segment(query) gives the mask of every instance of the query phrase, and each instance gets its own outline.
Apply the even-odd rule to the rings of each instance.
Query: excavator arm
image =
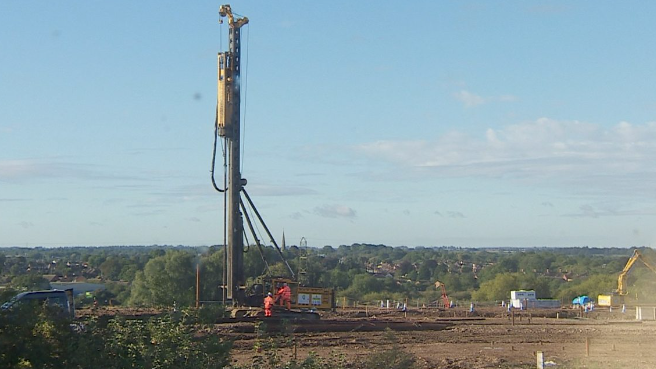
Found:
[[[618,285],[617,294],[622,295],[627,295],[628,293],[626,286],[626,279],[630,271],[634,265],[636,261],[640,260],[645,266],[653,272],[656,273],[656,269],[646,261],[640,252],[636,249],[631,257],[630,257],[618,278]]]

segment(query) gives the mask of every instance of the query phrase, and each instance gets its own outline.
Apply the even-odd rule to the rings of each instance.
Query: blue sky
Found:
[[[310,246],[370,243],[391,245],[484,247],[489,246],[652,246],[656,240],[656,80],[655,3],[640,1],[394,1],[232,1],[232,10],[251,19],[243,33],[243,172],[249,192],[273,233],[295,245],[304,236]],[[216,53],[226,48],[227,25],[218,25],[218,1],[0,1],[0,246],[135,245],[167,244],[206,245],[223,243],[222,196],[213,191],[209,178],[216,96]]]

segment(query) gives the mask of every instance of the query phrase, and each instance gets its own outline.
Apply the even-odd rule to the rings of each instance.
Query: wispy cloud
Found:
[[[466,90],[462,90],[453,94],[454,98],[463,103],[467,107],[473,107],[487,103],[494,102],[508,102],[517,101],[516,97],[509,95],[504,95],[484,97],[473,93]]]
[[[486,100],[484,98],[478,95],[468,92],[470,91],[462,90],[454,94],[454,97],[458,100],[462,102],[466,107],[471,107],[483,104]]]
[[[630,209],[624,209],[607,205],[601,205],[585,204],[580,206],[579,207],[578,212],[563,214],[564,217],[586,218],[590,218],[613,217],[627,215],[654,215],[655,211],[643,209],[642,210]]]
[[[544,14],[548,14],[553,15],[566,13],[572,10],[572,7],[563,5],[549,4],[540,4],[538,5],[532,5],[526,8],[526,11],[530,13]]]
[[[23,198],[0,198],[0,202],[12,202],[27,201],[31,201],[31,199]]]
[[[18,159],[16,160],[0,160],[0,181],[15,182],[32,181],[45,179],[68,178],[96,180],[115,179],[128,179],[135,180],[140,178],[136,176],[132,176],[120,175],[109,171],[103,172],[96,167],[91,165],[79,163],[57,161],[55,160]]]
[[[18,225],[23,228],[26,229],[34,227],[34,224],[31,222],[25,221],[21,221],[23,222],[19,222]]]
[[[392,164],[395,171],[404,170],[406,175],[414,173],[423,177],[433,174],[442,177],[485,177],[539,181],[550,180],[571,185],[595,188],[616,186],[615,191],[622,188],[629,194],[628,188],[654,197],[653,187],[643,184],[656,182],[656,163],[653,159],[656,155],[656,122],[639,125],[622,122],[608,129],[593,124],[576,121],[560,121],[542,118],[535,121],[507,126],[501,129],[489,129],[477,137],[454,131],[434,140],[400,141],[379,141],[354,146],[355,152],[371,161]]]
[[[291,20],[283,20],[278,23],[278,26],[282,28],[287,29],[293,28],[296,24],[296,22]]]
[[[330,218],[356,218],[356,211],[349,207],[342,205],[325,205],[323,206],[314,208],[314,213],[320,216]]]
[[[316,191],[308,188],[291,186],[284,186],[262,185],[259,184],[255,185],[248,185],[249,190],[248,192],[254,195],[261,196],[291,196],[312,195],[317,193]]]
[[[436,211],[433,213],[441,217],[456,218],[466,218],[466,217],[462,212],[456,211],[445,211],[444,215],[443,213],[439,211]]]

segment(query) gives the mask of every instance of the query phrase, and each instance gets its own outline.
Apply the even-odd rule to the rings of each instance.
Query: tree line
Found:
[[[281,253],[294,271],[304,270],[303,281],[307,285],[335,288],[338,299],[346,299],[350,302],[371,303],[382,300],[434,302],[439,300],[440,292],[434,284],[437,280],[445,285],[450,298],[459,301],[495,302],[508,299],[511,290],[527,289],[535,290],[538,298],[555,298],[566,302],[577,296],[609,293],[617,287],[617,277],[633,251],[626,248],[561,248],[503,249],[439,247],[395,247],[367,244],[354,244],[335,247],[309,248],[289,247]],[[204,301],[221,301],[224,265],[224,250],[222,246],[200,247],[170,246],[119,246],[114,247],[5,248],[0,255],[0,273],[4,284],[15,290],[47,288],[48,282],[43,279],[45,273],[86,275],[105,284],[106,290],[96,292],[96,298],[102,303],[131,306],[190,306],[195,303],[196,269],[200,272],[200,299]],[[286,276],[290,272],[274,247],[246,247],[244,258],[244,272],[250,285],[263,275]],[[650,300],[656,290],[656,275],[637,263],[628,280],[631,297],[642,301]],[[656,254],[651,248],[640,248],[646,259],[656,261]]]

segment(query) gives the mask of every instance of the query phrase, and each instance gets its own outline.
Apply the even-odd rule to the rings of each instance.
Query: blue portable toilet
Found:
[[[587,296],[583,295],[577,297],[572,300],[572,305],[580,305],[582,306],[587,304],[591,302],[590,298]]]

